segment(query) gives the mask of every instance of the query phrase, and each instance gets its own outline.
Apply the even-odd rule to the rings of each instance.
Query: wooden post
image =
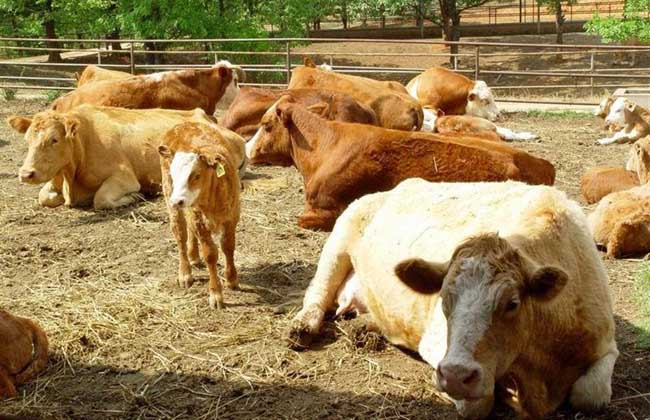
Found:
[[[475,81],[479,80],[480,72],[480,47],[476,45],[475,50]]]
[[[590,73],[593,74],[595,70],[595,62],[594,51],[591,52],[590,61]],[[594,94],[594,78],[590,77],[591,95],[593,98]]]
[[[216,53],[214,53],[214,64],[216,65],[218,62],[218,54]]]
[[[97,64],[100,65],[101,63],[101,43],[98,43],[97,52]]]
[[[286,70],[287,74],[286,77],[286,81],[287,85],[289,84],[291,76],[291,54],[290,41],[286,41]]]
[[[135,68],[134,49],[133,42],[131,42],[130,45],[130,72],[133,76],[135,73]]]

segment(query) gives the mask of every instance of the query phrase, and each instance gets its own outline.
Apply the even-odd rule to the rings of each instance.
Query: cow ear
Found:
[[[200,158],[205,162],[207,166],[216,170],[218,178],[225,174],[225,163],[226,161],[225,157],[218,153],[201,153]]]
[[[636,104],[631,102],[626,102],[625,106],[628,111],[633,112],[634,112],[636,108]]]
[[[304,66],[307,67],[315,68],[316,66],[313,60],[309,57],[305,57],[303,61]]]
[[[330,109],[330,105],[324,102],[319,102],[321,103],[314,104],[306,108],[311,112],[317,114],[324,118],[328,118]]]
[[[447,265],[431,263],[419,258],[412,258],[400,262],[394,269],[395,275],[406,285],[411,289],[418,293],[425,294],[431,294],[439,292],[442,286],[447,270]]]
[[[283,124],[287,128],[291,122],[291,117],[292,113],[291,109],[285,106],[277,106],[275,110],[276,114],[279,119]]]
[[[29,128],[33,120],[20,116],[11,116],[6,119],[8,125],[14,130],[19,133],[24,134]]]
[[[563,270],[559,268],[551,266],[544,266],[535,270],[527,281],[526,286],[526,290],[528,295],[536,299],[544,301],[549,301],[556,297],[561,292],[568,281],[568,274]]]
[[[445,114],[444,110],[443,110],[439,108],[438,108],[436,112],[437,117],[443,117]]]
[[[80,122],[78,119],[70,117],[66,117],[65,119],[64,117],[64,126],[66,137],[74,137],[77,133]]]
[[[218,67],[218,73],[220,78],[227,78],[229,74],[230,74],[232,70],[231,69],[223,65]]]
[[[171,158],[172,153],[168,146],[164,145],[160,145],[158,148],[158,152],[161,157],[167,158]]]
[[[474,93],[470,93],[468,96],[468,100],[470,101],[474,101],[476,98],[476,94]]]

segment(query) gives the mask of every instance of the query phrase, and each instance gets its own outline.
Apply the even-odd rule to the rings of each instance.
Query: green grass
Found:
[[[547,117],[570,118],[579,119],[588,118],[593,116],[591,113],[582,111],[564,110],[549,111],[547,110],[531,110],[525,112],[526,116],[531,117]]]
[[[635,282],[635,286],[634,299],[639,309],[639,318],[633,323],[637,329],[638,338],[637,343],[639,347],[650,348],[650,264],[644,264],[639,273]]]
[[[46,92],[47,102],[50,103],[52,102],[62,95],[62,91],[56,90],[50,90]]]
[[[16,90],[7,88],[6,88],[4,89],[3,90],[3,96],[5,100],[10,101],[15,99],[16,94]]]

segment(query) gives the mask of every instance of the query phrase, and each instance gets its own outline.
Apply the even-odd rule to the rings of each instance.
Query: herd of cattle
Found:
[[[174,71],[137,76],[90,66],[78,77],[78,87],[32,117],[8,117],[8,124],[27,139],[28,153],[19,172],[20,182],[43,185],[37,198],[42,206],[90,206],[106,210],[135,203],[142,195],[163,192],[179,254],[178,285],[192,286],[192,267],[204,260],[209,271],[209,307],[223,306],[222,282],[218,274],[216,237],[225,256],[225,286],[233,290],[239,286],[234,257],[236,228],[240,214],[240,189],[248,164],[295,166],[304,179],[305,208],[297,223],[303,228],[332,231],[323,248],[317,270],[288,334],[291,348],[306,349],[327,318],[351,312],[368,313],[390,342],[418,352],[435,370],[436,384],[465,418],[485,418],[490,412],[497,395],[524,417],[541,418],[567,399],[577,410],[592,411],[604,407],[611,399],[611,376],[618,353],[607,276],[595,244],[606,246],[609,257],[650,252],[650,136],[650,113],[623,99],[605,98],[597,110],[612,135],[599,143],[634,142],[626,168],[596,168],[584,174],[581,191],[586,202],[599,204],[587,218],[578,204],[553,187],[556,172],[551,162],[508,145],[504,140],[535,140],[535,134],[514,132],[494,124],[500,114],[488,85],[439,67],[429,69],[406,85],[341,74],[307,60],[294,70],[287,91],[238,87],[245,75],[241,68],[222,61],[211,68]],[[34,322],[0,311],[0,397],[16,396],[15,386],[35,376],[47,363],[48,342],[44,332]],[[212,114],[225,100],[232,101],[224,117],[218,120]]]

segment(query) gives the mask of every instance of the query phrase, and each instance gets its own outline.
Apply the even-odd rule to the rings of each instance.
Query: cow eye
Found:
[[[57,138],[56,137],[52,137],[54,138],[51,138],[50,143],[53,144],[57,144],[58,142]]]
[[[505,307],[505,310],[506,314],[510,314],[514,312],[518,309],[520,303],[518,299],[513,298],[508,301]]]
[[[200,175],[199,173],[193,173],[191,176],[191,180],[194,181],[198,180]]]

